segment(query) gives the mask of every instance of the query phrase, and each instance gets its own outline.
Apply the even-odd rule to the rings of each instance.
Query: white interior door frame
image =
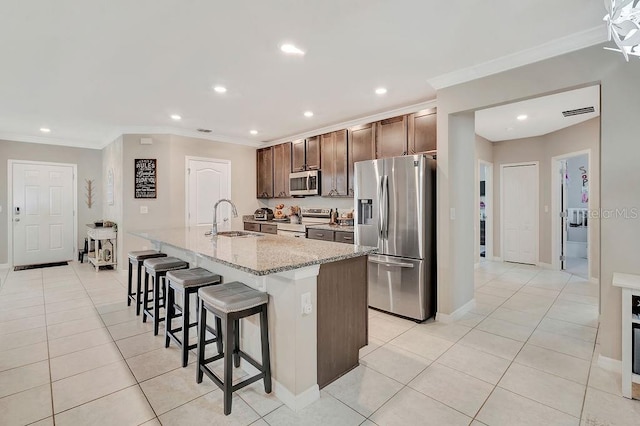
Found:
[[[72,187],[74,208],[73,235],[73,252],[77,253],[78,235],[78,211],[77,202],[78,198],[77,193],[77,164],[47,162],[23,160],[16,160],[8,159],[7,180],[8,184],[7,193],[7,243],[8,263],[9,267],[13,268],[13,216],[12,212],[13,206],[13,166],[16,164],[29,164],[55,166],[72,167],[73,171],[73,178]]]
[[[229,176],[227,189],[229,194],[231,194],[231,179],[232,173],[230,160],[193,156],[185,156],[185,226],[189,228],[190,222],[190,204],[189,172],[190,162],[193,161],[200,161],[218,163],[224,164],[228,166],[229,172]]]
[[[551,204],[552,250],[552,268],[555,270],[560,270],[561,264],[559,259],[561,250],[562,234],[560,231],[561,221],[559,216],[561,208],[561,194],[558,183],[560,161],[586,154],[588,159],[588,169],[590,175],[592,170],[592,160],[591,149],[587,149],[552,157],[551,162]],[[592,237],[591,239],[592,226],[588,225],[587,234],[587,257],[588,279],[592,281],[591,267],[592,257],[590,254]],[[588,212],[591,212],[591,195],[590,193],[587,205]],[[589,188],[591,192],[591,184]]]
[[[536,175],[534,197],[535,212],[534,229],[534,234],[536,237],[534,242],[535,246],[535,264],[540,265],[539,254],[539,232],[540,226],[539,203],[540,194],[539,193],[540,186],[539,169],[539,161],[527,161],[529,162],[508,163],[500,164],[500,241],[501,259],[504,260],[505,243],[504,242],[505,229],[504,210],[504,171],[506,167],[529,166],[534,165],[536,168]]]
[[[493,185],[493,163],[482,160],[478,160],[478,171],[482,167],[486,167],[485,180],[485,212],[486,216],[485,223],[485,259],[490,260],[494,260],[493,241],[493,214],[494,208]],[[475,186],[479,189],[479,184]]]

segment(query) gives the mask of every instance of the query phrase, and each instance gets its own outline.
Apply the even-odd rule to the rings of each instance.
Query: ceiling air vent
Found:
[[[198,128],[197,131],[203,133],[210,133],[213,131],[210,129]]]
[[[568,117],[583,114],[591,113],[595,112],[595,108],[592,106],[588,107],[587,107],[571,110],[563,111],[562,113],[564,117]]]

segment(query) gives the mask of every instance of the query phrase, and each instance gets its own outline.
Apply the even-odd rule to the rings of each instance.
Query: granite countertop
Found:
[[[206,228],[175,228],[144,231],[132,231],[131,234],[156,243],[161,243],[180,249],[186,250],[211,260],[248,273],[260,276],[272,274],[314,265],[333,262],[366,255],[375,252],[378,248],[346,244],[337,244],[333,242],[256,233],[251,233],[247,236],[235,237],[218,236],[213,238],[204,235]]]
[[[339,225],[331,224],[312,224],[307,226],[308,229],[313,229],[328,230],[335,231],[350,232],[354,233],[354,226]]]

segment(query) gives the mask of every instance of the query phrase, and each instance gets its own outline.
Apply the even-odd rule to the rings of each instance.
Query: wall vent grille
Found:
[[[210,133],[213,131],[210,129],[198,128],[197,131],[203,133]]]
[[[588,107],[587,107],[571,110],[563,111],[562,113],[564,117],[567,117],[595,112],[595,108],[592,106]]]

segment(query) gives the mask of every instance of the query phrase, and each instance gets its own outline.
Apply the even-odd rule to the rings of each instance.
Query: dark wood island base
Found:
[[[359,349],[368,344],[368,298],[367,275],[367,256],[363,256],[345,260],[322,264],[317,279],[317,377],[319,388],[321,389],[359,365]]]

